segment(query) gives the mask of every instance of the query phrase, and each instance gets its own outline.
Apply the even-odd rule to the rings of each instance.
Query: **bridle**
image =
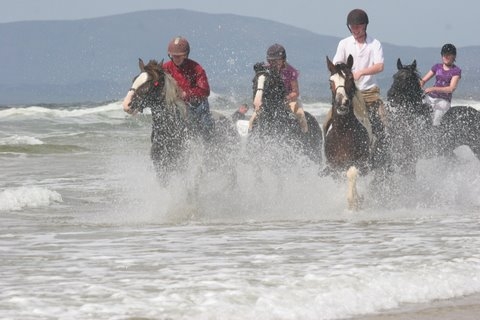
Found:
[[[339,70],[336,74],[344,80],[344,84],[336,85],[335,81],[332,79],[335,74],[330,77],[330,85],[332,93],[332,105],[336,108],[338,115],[343,115],[347,113],[352,103],[353,97],[348,96],[347,88],[345,84],[346,82],[346,78]],[[344,94],[342,93],[338,93],[339,89],[343,89]]]
[[[162,90],[162,94],[158,95],[154,94],[154,90],[158,90],[159,82],[158,80],[154,82],[154,80],[149,78],[152,76],[149,73],[146,81],[138,86],[138,88],[131,88],[130,90],[134,92],[132,99],[132,103],[134,101],[138,101],[136,109],[142,110],[149,107],[153,105],[157,105],[162,106],[164,105],[165,95]],[[148,90],[145,93],[139,94],[139,89],[143,86],[147,85],[149,82],[153,82],[149,86]]]

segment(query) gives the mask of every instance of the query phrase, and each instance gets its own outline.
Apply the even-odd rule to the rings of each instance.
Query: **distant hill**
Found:
[[[226,14],[211,14],[182,10],[152,10],[92,19],[69,21],[31,21],[0,24],[0,68],[2,76],[0,80],[0,105],[11,104],[97,102],[122,99],[130,85],[132,77],[138,73],[137,59],[167,59],[166,50],[168,42],[173,36],[184,35],[189,39],[192,49],[191,58],[201,63],[206,69],[213,92],[246,98],[251,96],[252,65],[256,62],[264,60],[266,48],[276,42],[283,44],[287,50],[288,60],[301,71],[301,89],[304,100],[329,99],[328,80],[325,58],[334,54],[339,38],[316,34],[306,30],[263,19]],[[384,94],[391,83],[391,78],[396,69],[396,60],[400,57],[405,64],[416,58],[421,73],[426,72],[434,62],[440,61],[439,48],[419,48],[390,45],[387,39],[380,39],[383,43],[386,60],[385,70],[379,78]],[[459,48],[458,62],[463,71],[463,79],[455,95],[480,100],[479,92],[480,82],[479,46]]]

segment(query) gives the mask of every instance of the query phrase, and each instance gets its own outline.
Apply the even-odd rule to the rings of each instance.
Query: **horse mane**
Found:
[[[186,115],[186,104],[181,98],[181,91],[176,81],[170,74],[165,72],[163,68],[163,61],[159,62],[156,60],[152,59],[145,65],[141,69],[148,74],[153,83],[161,81],[161,77],[163,77],[164,83],[163,91],[165,99],[165,108],[169,109],[170,111],[174,112],[178,110],[185,119]]]

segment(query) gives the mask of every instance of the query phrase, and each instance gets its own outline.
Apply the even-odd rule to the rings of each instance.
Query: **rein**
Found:
[[[134,92],[136,97],[140,98],[141,100],[139,103],[139,107],[138,109],[142,110],[150,107],[148,106],[156,102],[160,103],[162,106],[165,99],[165,95],[163,94],[159,96],[162,97],[158,100],[157,101],[156,96],[153,95],[153,91],[158,87],[158,81],[156,81],[153,86],[150,86],[150,87],[143,97],[137,94],[136,89],[132,88],[129,90]],[[151,81],[153,80],[148,80]]]

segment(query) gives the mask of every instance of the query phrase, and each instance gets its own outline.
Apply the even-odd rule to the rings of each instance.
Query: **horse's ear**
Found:
[[[347,59],[347,65],[349,69],[351,69],[353,65],[353,56],[350,54]]]
[[[139,67],[142,72],[146,71],[145,70],[145,66],[143,61],[140,57],[139,59]]]
[[[417,65],[416,59],[415,58],[412,64],[412,68],[415,69],[416,69]]]
[[[326,56],[327,65],[328,69],[331,73],[331,74],[335,73],[335,67],[333,63],[329,58],[330,57]]]
[[[253,68],[255,73],[259,73],[264,72],[266,71],[266,67],[263,62],[258,62],[254,64]]]
[[[397,60],[397,69],[399,70],[403,68],[402,62],[401,61],[399,57]]]

